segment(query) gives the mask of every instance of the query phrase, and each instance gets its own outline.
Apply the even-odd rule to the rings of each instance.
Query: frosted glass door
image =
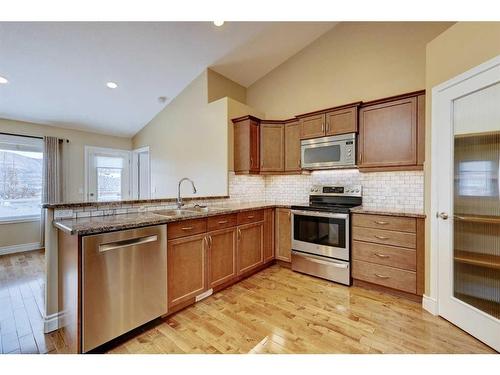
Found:
[[[482,65],[434,89],[432,109],[433,143],[432,169],[437,171],[431,194],[437,194],[437,201],[433,204],[436,216],[431,218],[432,230],[437,232],[437,241],[431,250],[438,253],[438,310],[439,314],[495,349],[500,350],[500,139],[500,57],[494,63]]]

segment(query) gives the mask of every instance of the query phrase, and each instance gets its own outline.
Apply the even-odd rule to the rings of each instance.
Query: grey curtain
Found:
[[[44,138],[43,159],[43,176],[42,203],[55,203],[63,201],[63,194],[62,155],[63,142],[58,139],[60,138],[45,136]],[[41,243],[43,247],[45,244],[45,209],[42,209],[41,218]]]

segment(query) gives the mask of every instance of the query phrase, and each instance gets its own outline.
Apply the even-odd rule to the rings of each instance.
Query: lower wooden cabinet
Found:
[[[275,255],[274,246],[275,230],[274,219],[275,221],[274,209],[266,209],[264,212],[264,229],[263,227],[264,232],[263,237],[264,235],[264,244],[263,253],[264,263],[266,263],[273,260]]]
[[[168,241],[167,248],[167,277],[168,283],[167,287],[168,293],[167,297],[169,309],[174,306],[181,304],[193,298],[207,290],[207,242],[205,233]]]
[[[264,227],[263,222],[249,224],[238,227],[238,243],[237,247],[238,261],[238,276],[253,269],[263,264],[263,251]]]
[[[237,272],[236,263],[236,234],[237,230],[235,227],[211,232],[207,233],[208,241],[208,262],[209,288],[212,288],[229,281],[235,277]]]
[[[276,231],[275,258],[287,262],[291,262],[291,209],[279,208],[276,211]]]

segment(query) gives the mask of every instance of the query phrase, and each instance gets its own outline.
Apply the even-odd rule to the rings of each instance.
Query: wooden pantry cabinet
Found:
[[[379,171],[422,169],[424,160],[425,134],[425,96],[423,91],[412,93],[365,103],[361,107],[359,114],[358,163],[360,170],[364,172]]]
[[[356,285],[357,281],[387,288],[390,290],[403,292],[408,296],[413,296],[418,299],[424,293],[424,218],[418,217],[410,217],[353,213],[352,218],[352,276]]]

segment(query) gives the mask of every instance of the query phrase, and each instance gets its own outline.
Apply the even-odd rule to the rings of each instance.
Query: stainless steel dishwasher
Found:
[[[87,352],[139,326],[167,313],[167,235],[166,224],[148,227],[114,232],[83,237],[82,250],[82,351]]]

